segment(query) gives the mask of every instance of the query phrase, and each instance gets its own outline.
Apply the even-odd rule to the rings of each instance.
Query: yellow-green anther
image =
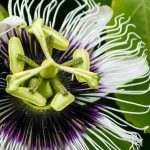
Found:
[[[53,90],[54,95],[55,94],[61,91],[59,89],[58,87],[54,81],[55,77],[54,79],[50,80],[50,84]]]
[[[18,98],[24,100],[22,101],[27,101],[37,106],[45,106],[47,102],[46,98],[45,98],[40,94],[37,92],[34,93],[30,92],[29,88],[23,87],[19,87],[17,91],[13,91],[13,92],[11,91],[10,93],[9,89],[6,89],[7,93],[9,93],[14,96]]]
[[[43,51],[43,52],[45,55],[47,59],[52,60],[51,56],[49,52],[45,37],[44,33],[42,28],[44,24],[44,21],[40,18],[38,18],[34,20],[32,25],[26,28],[26,31],[27,29],[28,33],[33,34],[35,35],[39,42]]]
[[[20,84],[20,87],[27,87],[28,85],[28,80],[25,81]]]
[[[20,39],[16,37],[12,37],[9,41],[8,51],[9,55],[10,66],[10,70],[11,70],[13,74],[16,73],[23,71],[24,69],[25,62],[21,61],[17,59],[18,54],[23,55],[24,57],[24,52]]]
[[[40,74],[43,78],[47,79],[54,78],[58,72],[58,68],[56,68],[56,67],[52,65],[52,66],[49,67],[41,71]],[[44,60],[41,66],[45,66],[48,62],[50,60],[45,59],[47,60]]]
[[[53,48],[55,48],[59,50],[64,51],[68,48],[69,44],[70,44],[69,41],[58,32],[55,30],[47,26],[43,26],[43,30],[45,35],[48,35],[53,36],[54,40],[53,41]]]
[[[75,97],[70,93],[69,93],[66,95],[64,95],[60,92],[58,92],[54,97],[52,100],[51,105],[51,106],[54,110],[59,111],[63,110],[65,108],[75,100]]]
[[[73,59],[80,57],[82,58],[83,62],[79,64],[73,66],[76,68],[82,69],[88,71],[90,70],[90,62],[89,53],[87,52],[88,51],[82,48],[75,50],[73,54]],[[78,81],[78,82],[83,83],[81,82],[86,82],[86,80],[81,77],[80,77],[76,75],[75,76]]]
[[[33,60],[28,57],[24,55],[18,54],[17,57],[17,59],[23,61],[31,67],[34,68],[38,67],[40,66],[33,61]]]
[[[38,84],[38,78],[32,78],[29,83],[29,88],[35,88],[37,92],[41,94],[41,95],[47,99],[51,97],[53,94],[53,93],[52,89],[48,80],[46,80],[42,79],[40,84]]]

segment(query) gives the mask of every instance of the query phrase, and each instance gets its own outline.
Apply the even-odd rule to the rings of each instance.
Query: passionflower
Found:
[[[117,116],[116,112],[121,112],[135,114],[143,114],[149,112],[149,106],[144,105],[115,98],[113,94],[140,94],[148,92],[149,88],[140,91],[128,90],[124,88],[149,82],[149,67],[146,60],[145,47],[139,36],[134,31],[130,32],[128,28],[134,28],[135,26],[129,23],[130,18],[126,20],[123,15],[117,16],[114,21],[114,25],[110,26],[107,25],[112,17],[113,13],[112,9],[107,6],[101,6],[92,0],[87,0],[81,1],[75,0],[70,3],[76,8],[65,15],[64,7],[69,1],[62,0],[60,3],[56,0],[49,1],[43,0],[38,3],[33,0],[9,0],[8,8],[10,16],[0,23],[1,28],[0,39],[0,90],[1,94],[0,103],[0,149],[13,149],[17,150],[32,149],[42,150],[57,149],[82,149],[86,150],[91,149],[103,149],[104,145],[108,149],[120,149],[114,141],[109,138],[109,135],[114,138],[131,143],[131,148],[139,149],[142,144],[142,139],[138,133],[125,130],[127,126],[140,130],[146,130],[148,126],[140,128],[134,126]],[[113,100],[143,108],[146,111],[140,112],[132,112],[111,107],[107,100]],[[134,79],[140,79],[132,83]]]

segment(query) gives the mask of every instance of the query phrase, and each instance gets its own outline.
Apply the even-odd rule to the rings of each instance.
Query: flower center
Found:
[[[90,72],[90,60],[88,52],[85,49],[81,48],[78,49],[73,52],[72,60],[70,60],[61,64],[56,63],[52,58],[52,54],[55,50],[53,48],[57,49],[61,51],[66,51],[69,45],[69,41],[59,33],[53,29],[49,27],[44,25],[43,19],[37,18],[39,19],[34,20],[32,25],[24,28],[30,34],[34,34],[39,42],[43,52],[45,56],[45,60],[39,65],[31,59],[26,56],[25,55],[20,39],[16,37],[12,37],[9,41],[9,46],[8,50],[9,54],[10,66],[9,65],[12,74],[8,75],[6,79],[7,81],[7,85],[6,92],[18,98],[28,105],[34,109],[41,110],[46,110],[52,108],[57,111],[61,111],[75,100],[75,98],[65,87],[61,82],[59,78],[59,72],[62,71],[75,75],[76,80],[80,83],[86,82],[90,88],[95,89],[99,89],[99,74],[97,73]],[[28,66],[25,70],[25,63]]]

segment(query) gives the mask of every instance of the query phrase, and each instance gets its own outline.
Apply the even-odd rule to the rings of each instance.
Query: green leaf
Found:
[[[107,5],[111,6],[112,0],[95,0],[96,3],[100,3],[102,5]]]
[[[1,21],[7,17],[8,17],[8,13],[4,7],[0,4],[0,21]]]
[[[112,5],[112,7],[114,11],[114,16],[116,16],[120,14],[125,13],[126,18],[131,17],[131,19],[130,23],[131,23],[135,24],[137,28],[133,31],[137,33],[137,34],[141,36],[142,40],[146,43],[146,47],[148,48],[148,51],[147,51],[149,63],[150,63],[150,0],[129,0],[131,1],[123,0],[113,0]],[[150,126],[150,113],[146,113],[148,114],[135,115],[133,114],[124,114],[126,119],[130,122],[139,127]],[[116,95],[117,98],[123,99],[127,101],[133,102],[141,104],[148,105],[150,104],[150,92],[146,93],[148,94],[138,95]],[[131,105],[118,102],[117,103],[121,110],[127,110],[135,112],[139,112],[146,111],[147,108],[143,108]],[[149,84],[149,83],[146,85],[140,85],[128,88],[128,89],[125,90],[142,90],[148,88]],[[150,129],[148,129],[147,132],[150,133]]]

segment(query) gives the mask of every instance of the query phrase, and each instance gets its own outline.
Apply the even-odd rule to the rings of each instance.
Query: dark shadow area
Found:
[[[8,0],[0,0],[0,4],[1,4],[6,8],[7,8]]]

